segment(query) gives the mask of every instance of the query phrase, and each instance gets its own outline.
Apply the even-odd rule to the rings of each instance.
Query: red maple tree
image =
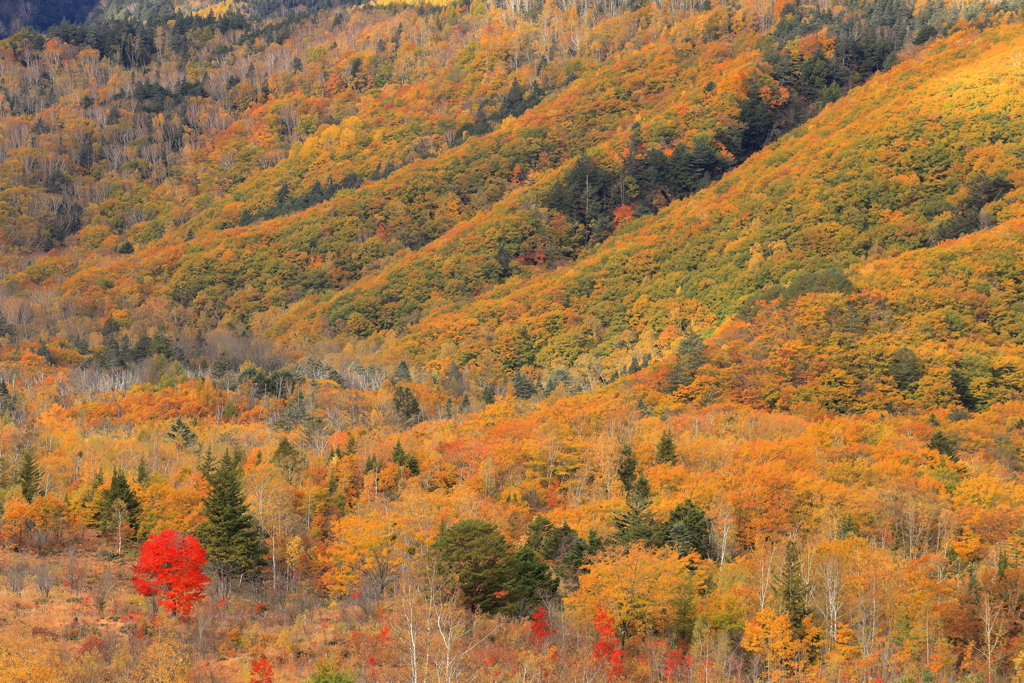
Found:
[[[183,617],[189,615],[195,602],[204,596],[203,590],[210,580],[202,571],[206,558],[206,551],[193,535],[185,535],[173,530],[166,530],[151,536],[140,548],[139,562],[134,568],[133,583],[139,593],[145,596],[155,596],[158,603],[172,613]]]
[[[253,661],[250,672],[250,683],[273,683],[273,668],[270,662],[265,655],[262,655]]]

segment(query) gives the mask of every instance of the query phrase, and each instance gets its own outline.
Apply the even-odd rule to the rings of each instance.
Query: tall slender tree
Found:
[[[42,476],[42,471],[38,466],[32,453],[29,451],[24,454],[18,476],[18,480],[21,487],[22,493],[27,502],[32,502],[33,498],[39,493]]]
[[[203,504],[203,513],[207,520],[198,528],[198,535],[207,551],[208,558],[220,571],[236,575],[253,575],[265,562],[265,551],[260,540],[259,530],[256,521],[249,511],[242,489],[241,452],[233,455],[225,453],[209,476],[209,490]]]

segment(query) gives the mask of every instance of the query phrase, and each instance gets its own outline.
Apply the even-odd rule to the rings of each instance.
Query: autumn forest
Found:
[[[1024,7],[1021,0],[373,0],[106,0],[0,1],[0,681],[183,683],[616,683],[1021,683],[1024,679]]]

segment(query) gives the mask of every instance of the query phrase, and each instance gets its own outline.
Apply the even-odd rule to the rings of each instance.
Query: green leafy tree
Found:
[[[265,564],[265,552],[260,541],[258,527],[246,504],[242,489],[241,452],[234,455],[225,454],[209,477],[209,490],[203,504],[203,513],[207,521],[200,526],[197,534],[205,547],[210,561],[227,573],[250,576]]]

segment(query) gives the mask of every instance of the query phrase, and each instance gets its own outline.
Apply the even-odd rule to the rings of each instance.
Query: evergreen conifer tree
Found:
[[[406,360],[401,360],[397,367],[394,374],[394,382],[411,382],[412,380],[410,371]]]
[[[418,460],[415,456],[406,452],[399,441],[397,441],[391,455],[393,462],[402,467],[407,469],[410,475],[415,476],[420,472]]]
[[[674,441],[670,433],[666,430],[663,434],[657,446],[655,456],[655,462],[659,464],[676,464],[677,460],[677,455]]]
[[[617,474],[627,495],[629,494],[636,480],[636,470],[638,462],[631,445],[627,444],[623,444],[618,461],[617,470]]]
[[[111,530],[115,524],[115,503],[120,500],[124,505],[127,512],[129,525],[134,531],[138,531],[139,523],[140,503],[134,492],[130,487],[126,474],[118,468],[114,468],[110,485],[103,494],[97,514],[97,520],[100,530],[105,533]]]
[[[506,603],[506,611],[523,616],[529,614],[540,600],[546,597],[553,597],[557,592],[559,581],[552,573],[550,567],[546,564],[529,548],[523,547],[511,555],[506,562],[508,569],[508,593],[505,597]]]
[[[713,552],[710,536],[710,526],[709,521],[703,510],[688,498],[683,505],[678,505],[670,514],[666,524],[667,540],[681,555],[696,552],[706,559],[711,557]]]
[[[271,461],[286,472],[287,477],[289,481],[302,469],[304,464],[301,452],[293,446],[287,438],[282,438],[271,457]]]
[[[795,639],[802,639],[806,634],[804,620],[811,612],[807,605],[807,599],[809,588],[802,576],[798,545],[793,541],[788,541],[783,564],[780,572],[775,578],[774,592],[784,613],[788,615]]]
[[[200,527],[197,534],[205,547],[210,561],[228,574],[251,575],[264,564],[264,550],[262,546],[256,521],[250,513],[242,491],[241,453],[233,455],[225,454],[209,477],[210,489],[203,503],[203,513],[207,520]]]
[[[695,379],[697,370],[706,362],[706,354],[703,342],[694,332],[688,332],[677,344],[676,357],[669,374],[670,391],[674,391],[679,388],[689,386]]]
[[[140,458],[136,472],[136,480],[140,487],[143,487],[147,485],[150,475],[148,467],[144,458]]]
[[[626,497],[627,509],[624,513],[615,515],[612,520],[617,529],[615,536],[616,542],[624,544],[636,541],[642,541],[648,545],[663,545],[663,539],[659,539],[662,529],[660,524],[656,522],[649,509],[651,504],[650,487],[646,478],[640,473]]]
[[[32,453],[29,451],[24,454],[18,476],[18,480],[21,487],[22,493],[27,502],[31,502],[40,491],[40,485],[42,477],[42,471],[38,466]]]

